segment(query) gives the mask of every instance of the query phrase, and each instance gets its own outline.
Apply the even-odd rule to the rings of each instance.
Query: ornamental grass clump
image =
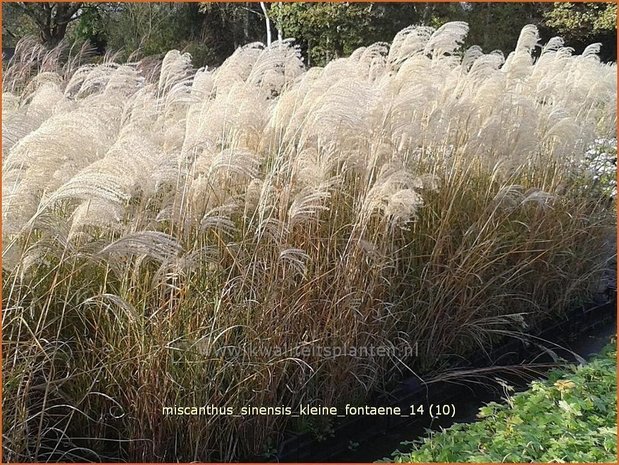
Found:
[[[6,460],[228,461],[260,455],[288,429],[303,429],[303,423],[284,416],[164,416],[163,406],[215,406],[239,411],[242,407],[363,404],[376,392],[415,372],[422,375],[451,357],[484,348],[509,335],[523,336],[544,318],[558,314],[596,293],[616,223],[606,199],[580,180],[573,154],[584,154],[595,140],[613,138],[616,131],[616,65],[601,63],[593,46],[578,56],[555,37],[533,58],[539,35],[533,25],[524,28],[515,51],[507,57],[475,47],[459,52],[469,26],[457,21],[438,28],[408,27],[390,43],[377,43],[320,68],[305,68],[298,48],[290,41],[241,46],[220,68],[193,70],[190,56],[171,50],[158,67],[147,61],[60,66],[25,79],[39,55],[8,65],[3,87],[3,183],[3,443]],[[307,348],[388,347],[388,354],[326,356],[324,351],[299,352]]]

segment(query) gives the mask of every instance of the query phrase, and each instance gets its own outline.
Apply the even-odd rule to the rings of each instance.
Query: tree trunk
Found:
[[[264,2],[260,2],[260,5],[264,14],[265,18],[266,33],[267,39],[267,46],[271,46],[272,41],[270,23],[270,19],[267,12],[266,7]]]
[[[39,29],[41,41],[45,44],[52,47],[58,45],[64,37],[69,23],[77,18],[77,14],[82,6],[82,2],[66,3],[32,3],[21,2],[13,4],[33,20]]]
[[[250,11],[250,5],[249,3],[245,3],[245,13],[243,17],[243,45],[249,43],[249,33]]]
[[[60,24],[52,27],[50,31],[46,35],[47,39],[43,42],[51,47],[53,47],[57,45],[64,39],[66,32],[68,24]]]

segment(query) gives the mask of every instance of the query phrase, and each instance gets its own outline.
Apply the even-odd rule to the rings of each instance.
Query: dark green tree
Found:
[[[10,48],[14,48],[19,39],[26,36],[34,36],[38,34],[38,30],[36,25],[31,18],[25,15],[11,3],[3,2],[2,5],[2,26],[3,30],[2,43],[4,49]]]
[[[465,46],[478,45],[487,53],[496,50],[500,50],[506,54],[514,50],[522,28],[528,24],[533,24],[537,26],[542,26],[542,12],[543,4],[535,3],[485,3],[469,3],[463,8],[456,12],[453,8],[449,13],[450,20],[458,19],[468,22],[470,30],[465,42]]]
[[[543,42],[556,34],[564,36],[566,44],[580,50],[592,42],[602,42],[602,58],[616,60],[616,5],[612,3],[487,3],[469,2],[427,3],[358,3],[352,2],[326,3],[282,2],[265,4],[264,11],[257,2],[164,3],[160,2],[140,3],[52,3],[4,2],[3,38],[5,47],[12,47],[17,40],[25,35],[37,34],[45,44],[53,46],[65,37],[71,42],[89,41],[102,52],[107,49],[115,51],[122,50],[125,58],[138,49],[142,56],[161,54],[172,48],[188,51],[193,55],[195,65],[218,65],[238,47],[253,41],[266,42],[265,13],[269,16],[271,36],[295,37],[310,65],[322,65],[335,58],[349,55],[356,48],[383,41],[389,42],[398,31],[410,25],[427,25],[438,27],[449,21],[466,21],[471,27],[464,46],[479,45],[486,53],[499,48],[506,54],[514,49],[521,29],[528,23],[539,26]]]
[[[77,2],[64,3],[60,2],[39,3],[21,2],[12,2],[3,4],[3,12],[15,16],[15,13],[20,13],[30,19],[37,29],[42,43],[52,47],[58,44],[65,36],[69,24],[79,18],[83,3]],[[10,30],[10,26],[7,26],[7,30]],[[4,23],[2,28],[5,29]]]
[[[389,42],[398,31],[410,25],[429,25],[437,28],[449,21],[465,21],[469,23],[470,29],[465,45],[480,45],[487,53],[498,48],[506,53],[514,49],[521,30],[526,24],[542,25],[542,3],[474,3],[460,2],[458,3],[274,3],[271,7],[271,16],[282,28],[285,36],[294,37],[301,44],[309,59],[310,64],[321,65],[334,58],[347,55],[358,47],[381,41]]]
[[[284,37],[294,37],[306,53],[310,65],[323,65],[329,60],[350,54],[356,48],[380,41],[390,41],[398,31],[409,25],[421,22],[424,17],[430,18],[431,12],[428,4],[403,3],[399,4],[362,3],[343,2],[345,3],[275,3],[271,5],[270,15],[276,26],[282,29]]]
[[[234,3],[224,2],[210,2],[200,4],[200,11],[204,16],[204,31],[214,50],[220,62],[226,58],[237,48],[248,43],[258,41],[266,42],[266,37],[263,14],[259,3],[239,2]]]
[[[67,38],[72,42],[80,42],[87,41],[100,52],[104,51],[107,44],[107,36],[105,24],[105,19],[108,12],[106,10],[110,8],[109,4],[91,4],[81,12],[79,19],[73,23],[72,27],[67,32]]]
[[[552,31],[565,38],[567,44],[576,48],[581,49],[590,44],[596,42],[602,43],[602,55],[604,59],[616,61],[616,31],[617,5],[613,3],[571,3],[554,3],[552,7],[544,12],[545,23]]]

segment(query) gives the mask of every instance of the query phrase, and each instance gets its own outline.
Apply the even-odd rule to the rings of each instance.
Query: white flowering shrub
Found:
[[[617,138],[604,139],[600,138],[595,140],[594,142],[586,152],[582,163],[582,167],[588,174],[592,181],[591,187],[598,190],[603,194],[610,197],[616,197],[617,189]]]

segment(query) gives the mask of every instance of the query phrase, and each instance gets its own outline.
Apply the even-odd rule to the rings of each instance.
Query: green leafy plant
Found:
[[[616,390],[616,342],[605,348],[601,354],[587,364],[551,372],[547,380],[533,382],[529,390],[510,396],[505,404],[491,403],[479,409],[479,421],[469,424],[457,424],[439,433],[433,432],[427,437],[418,441],[403,443],[403,447],[412,448],[412,452],[397,451],[389,460],[400,463],[415,462],[542,462],[615,462],[617,454]]]

